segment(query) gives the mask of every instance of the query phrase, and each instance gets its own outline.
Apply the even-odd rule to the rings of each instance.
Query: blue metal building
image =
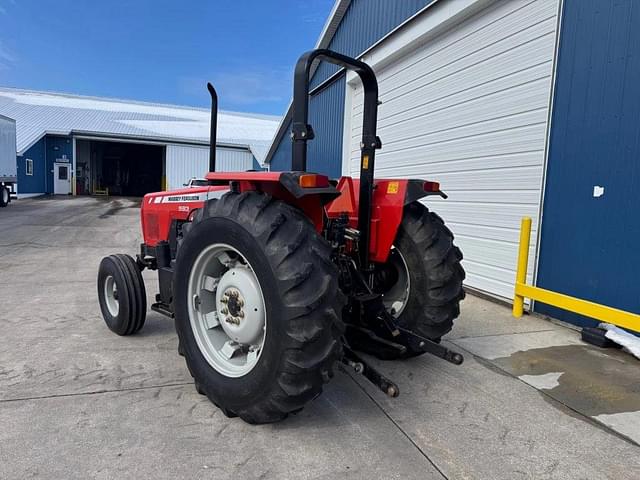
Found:
[[[513,292],[520,217],[527,215],[534,219],[528,281],[542,287],[640,314],[640,293],[634,280],[640,268],[640,257],[635,248],[640,230],[640,92],[640,7],[632,0],[409,0],[395,3],[382,0],[337,0],[316,47],[327,48],[366,60],[379,76],[381,102],[378,126],[383,147],[378,156],[378,176],[421,177],[440,181],[451,198],[446,202],[429,199],[429,206],[441,214],[453,230],[465,255],[467,287],[509,301]],[[360,114],[358,81],[333,65],[321,64],[313,73],[309,116],[317,137],[309,146],[309,169],[333,176],[355,173]],[[286,113],[265,160],[273,171],[291,168],[290,111]],[[587,319],[536,302],[535,311],[580,325],[593,324]]]
[[[16,119],[18,195],[89,193],[108,190],[111,194],[137,195],[166,188],[178,188],[191,178],[203,176],[209,169],[209,110],[189,107],[26,90],[0,87],[0,113]],[[218,130],[217,167],[221,170],[238,170],[259,169],[278,124],[278,117],[221,111],[219,115]]]

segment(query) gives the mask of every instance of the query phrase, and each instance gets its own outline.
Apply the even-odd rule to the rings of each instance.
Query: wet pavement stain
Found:
[[[604,414],[611,414],[640,411],[640,362],[627,353],[613,349],[602,350],[586,345],[565,345],[517,352],[508,357],[499,358],[492,361],[498,367],[543,391],[554,399],[583,414],[592,417]],[[550,388],[544,388],[545,382]],[[555,381],[551,382],[552,376]]]
[[[137,199],[133,200],[126,197],[122,198],[127,202],[123,203],[121,200],[110,200],[110,208],[97,218],[103,219],[115,215],[120,211],[123,210],[136,208],[140,208],[141,199]]]

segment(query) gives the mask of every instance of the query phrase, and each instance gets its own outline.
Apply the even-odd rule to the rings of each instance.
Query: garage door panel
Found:
[[[496,81],[503,77],[509,77],[524,69],[534,67],[542,62],[549,62],[548,49],[553,47],[555,40],[552,22],[550,20],[548,32],[525,43],[495,52],[488,51],[482,59],[475,58],[471,59],[463,65],[456,65],[456,69],[452,72],[453,67],[434,71],[427,71],[420,73],[412,82],[393,89],[384,82],[379,82],[382,102],[393,106],[400,105],[394,101],[399,101],[408,95],[412,98],[414,93],[421,92],[421,98],[432,99],[446,97],[482,84]],[[361,113],[363,99],[359,99],[354,103],[355,113]],[[381,108],[381,120],[396,113],[392,110],[386,111]],[[450,82],[452,74],[460,78],[460,82]],[[548,66],[546,72],[548,74]]]
[[[540,193],[539,189],[532,189],[530,190],[524,189],[516,191],[511,189],[507,190],[495,190],[495,185],[488,184],[484,190],[479,189],[459,190],[455,190],[446,186],[454,184],[450,182],[442,181],[440,183],[442,189],[449,197],[447,200],[466,202],[496,203],[501,204],[513,201],[515,192],[518,194],[518,203],[530,204],[539,201]],[[438,177],[430,177],[430,179]]]
[[[466,103],[479,99],[544,78],[549,76],[550,61],[544,53],[553,37],[550,35],[531,45],[537,48],[530,48],[520,51],[509,52],[509,55],[495,57],[485,63],[477,65],[464,75],[457,75],[454,82],[451,78],[446,78],[435,84],[423,84],[407,92],[412,93],[387,102],[384,93],[384,84],[380,85],[382,105],[379,110],[379,127],[389,126],[401,120],[408,114],[415,113],[435,112],[454,106],[462,106]],[[362,118],[362,104],[353,109],[354,118]],[[521,59],[524,54],[532,62],[523,67]]]
[[[543,159],[544,152],[542,150],[517,153],[510,152],[506,154],[481,157],[476,156],[469,158],[458,159],[443,161],[439,161],[428,155],[423,155],[417,164],[412,165],[405,163],[402,164],[402,174],[417,177],[421,177],[427,179],[434,179],[441,173],[445,173],[461,171],[466,171],[470,172],[487,169],[505,168],[511,165],[520,166],[540,166]],[[377,176],[382,177],[383,175],[389,178],[399,178],[396,169],[387,162],[384,167],[376,167]]]
[[[396,176],[407,175],[405,171],[398,169],[406,166],[418,165],[427,159],[431,159],[443,162],[462,159],[485,157],[493,155],[507,155],[513,153],[528,152],[543,149],[546,130],[546,124],[534,125],[469,137],[435,143],[413,146],[403,150],[385,151],[384,147],[376,157],[376,165],[381,175],[385,168],[394,170]],[[354,156],[352,164],[352,172],[357,175],[359,167],[359,158]],[[542,164],[544,155],[540,153],[540,164]],[[360,150],[356,150],[351,153],[358,156]],[[482,168],[482,164],[478,161],[478,168]],[[424,174],[429,171],[423,168]]]
[[[545,54],[550,42],[553,49],[556,18],[552,16],[538,24],[529,26],[509,37],[502,37],[492,42],[487,43],[481,38],[469,37],[467,46],[460,49],[458,54],[442,47],[437,54],[425,57],[403,70],[397,70],[397,63],[392,69],[396,74],[391,78],[385,80],[384,70],[378,78],[382,100],[389,102],[412,92],[445,80],[453,75],[463,75],[472,78],[479,74],[487,81],[494,75],[502,71],[487,70],[483,68],[492,63],[510,65],[509,69],[515,69],[519,66],[532,65],[550,57]],[[361,108],[363,100],[359,99],[353,104],[357,108]],[[522,58],[524,54],[532,57]],[[510,30],[507,26],[501,30]],[[508,69],[501,74],[508,74]]]
[[[473,238],[481,238],[490,240],[501,241],[514,244],[518,243],[519,239],[519,231],[517,228],[481,225],[474,223],[469,223],[455,222],[452,220],[447,222],[448,227],[457,235]],[[438,206],[428,205],[428,207],[437,213],[441,212]],[[532,227],[532,236],[536,237],[536,231]]]
[[[421,46],[419,50],[396,61],[392,68],[385,69],[378,76],[379,81],[391,89],[411,83],[414,79],[477,53],[489,49],[499,49],[508,42],[511,48],[546,33],[548,25],[539,25],[555,18],[557,7],[557,0],[512,0],[499,2],[495,6],[487,8],[481,15],[476,15],[467,21],[455,27],[454,34],[444,34]]]
[[[190,178],[202,178],[209,170],[209,147],[204,147],[180,145],[167,145],[166,154],[166,170],[167,184],[169,189],[181,188]],[[247,150],[224,148],[216,148],[216,171],[244,171],[253,168],[253,155]]]
[[[432,141],[443,141],[483,134],[536,124],[545,123],[547,116],[547,110],[544,104],[544,94],[540,92],[540,86],[536,83],[512,92],[503,92],[495,98],[479,99],[472,104],[454,107],[445,111],[422,115],[402,122],[398,122],[393,129],[388,129],[388,133],[384,138],[383,148],[387,151],[392,151],[409,147],[413,144],[428,144]],[[386,129],[381,129],[380,134],[384,133]],[[546,85],[549,79],[543,79]]]
[[[510,198],[522,203],[520,194],[525,192],[533,185],[538,185],[541,181],[540,166],[515,166],[500,169],[482,170],[467,172],[460,172],[442,173],[430,176],[430,180],[439,182],[444,190],[448,185],[447,192],[451,201],[463,200],[456,195],[461,190],[467,190],[476,191],[475,196],[467,198],[468,200],[481,202],[486,193],[478,190],[490,191],[494,190],[509,189],[503,193],[503,202],[492,201],[498,203],[504,203]]]
[[[543,170],[557,21],[558,0],[523,1],[499,1],[452,26],[435,38],[416,32],[415,38],[425,38],[424,43],[414,45],[399,59],[386,61],[370,54],[385,66],[376,71],[379,80],[382,103],[379,113],[378,130],[384,147],[376,153],[376,176],[391,178],[424,178],[440,182],[449,200],[430,197],[424,202],[447,221],[464,253],[468,286],[505,298],[512,298],[521,217],[529,216],[535,220],[530,262],[533,266]],[[358,82],[347,84],[347,94],[354,108],[345,123],[348,130],[344,137],[347,167],[352,174],[358,175],[362,113],[362,92]],[[428,24],[417,19],[415,28]]]
[[[512,229],[519,228],[522,216],[530,216],[535,217],[538,208],[534,205],[512,204],[507,204],[499,205],[487,203],[448,202],[444,201],[436,208],[434,204],[434,211],[437,211],[440,216],[444,218],[445,222],[486,225]]]

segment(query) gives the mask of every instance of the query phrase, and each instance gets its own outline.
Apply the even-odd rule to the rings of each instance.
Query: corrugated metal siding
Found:
[[[27,193],[46,193],[45,180],[49,174],[46,168],[46,156],[45,139],[43,138],[26,151],[23,156],[17,156],[18,187],[18,193],[22,194]],[[33,159],[33,175],[29,176],[26,175],[26,159]]]
[[[399,1],[377,0],[353,0],[343,18],[328,48],[352,56],[357,56],[434,0],[405,0]],[[310,122],[316,133],[316,140],[309,143],[308,165],[309,169],[335,177],[341,174],[339,160],[342,155],[342,146],[344,111],[344,93],[345,81],[343,76],[312,97],[309,110]],[[270,169],[274,171],[282,171],[291,169],[291,141],[289,135],[291,125],[290,121],[285,128],[286,133],[280,141],[270,163]],[[311,88],[315,87],[336,72],[338,68],[331,64],[323,62],[316,71],[311,82]]]
[[[344,118],[345,75],[341,75],[319,94],[312,97],[310,101],[310,111],[309,120],[314,129],[315,139],[308,143],[308,163],[307,170],[325,174],[333,178],[340,177],[342,170],[342,146]]]
[[[309,107],[309,121],[313,128],[316,137],[308,143],[307,170],[328,175],[333,178],[341,176],[342,166],[342,145],[344,118],[345,75],[341,75],[318,94],[311,97]],[[291,157],[292,153],[290,136],[288,132],[283,138],[271,160],[270,165],[272,171],[286,171],[291,169]],[[291,128],[291,121],[287,126],[287,133]]]
[[[169,189],[181,188],[189,179],[194,177],[201,178],[209,171],[209,148],[175,145],[167,145],[166,156],[166,176]],[[232,149],[218,148],[216,151],[216,171],[244,171],[253,169],[254,156],[250,153],[252,152]]]
[[[543,169],[545,141],[556,35],[558,0],[527,1],[518,0],[495,3],[403,56],[378,72],[382,104],[379,111],[378,130],[383,146],[376,158],[376,176],[427,178],[440,182],[449,200],[429,197],[428,204],[443,217],[454,232],[465,257],[464,265],[467,272],[467,285],[505,298],[512,297],[520,217],[527,215],[537,220]],[[361,136],[362,107],[361,88],[357,88],[351,123],[351,173],[359,174],[359,144]],[[534,240],[537,224],[534,220]]]
[[[640,5],[634,0],[607,2],[596,0],[566,1],[564,5],[547,173],[539,266],[538,284],[542,287],[640,314],[640,292],[637,281],[640,264],[637,241],[640,237],[640,35]],[[535,310],[580,325],[596,323],[583,317],[536,303]],[[593,197],[594,185],[604,186],[604,195],[598,198]]]
[[[290,134],[292,126],[292,122],[290,120],[285,127],[286,134],[282,138],[278,145],[274,154],[273,155],[269,164],[271,171],[286,171],[291,170],[292,143],[291,141]]]
[[[329,45],[329,49],[351,56],[359,55],[379,40],[434,0],[404,0],[400,1],[378,0],[353,0],[344,16],[340,25]],[[315,74],[311,86],[316,86],[337,71],[339,67],[325,62],[320,65]]]

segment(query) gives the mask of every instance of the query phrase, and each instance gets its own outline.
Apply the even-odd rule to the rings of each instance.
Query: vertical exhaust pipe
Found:
[[[218,96],[215,89],[211,83],[207,83],[207,88],[211,96],[211,109],[210,132],[210,140],[209,163],[209,172],[214,172],[216,165],[216,153],[217,129]]]

